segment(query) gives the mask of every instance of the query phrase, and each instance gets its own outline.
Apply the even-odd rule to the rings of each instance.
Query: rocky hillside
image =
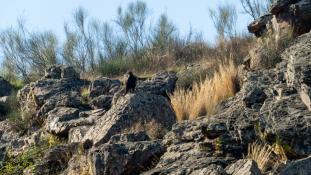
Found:
[[[181,175],[198,175],[202,174],[223,175],[255,175],[266,174],[297,175],[311,175],[311,32],[300,35],[281,54],[281,59],[276,65],[269,69],[262,68],[254,70],[245,65],[241,65],[240,82],[240,89],[235,96],[223,102],[218,106],[216,115],[198,116],[196,120],[177,122],[168,94],[173,94],[178,76],[171,72],[159,73],[146,80],[139,80],[135,92],[124,95],[124,86],[120,80],[103,77],[99,77],[92,81],[81,79],[79,75],[72,67],[56,65],[49,68],[41,79],[25,86],[17,94],[17,104],[9,103],[14,88],[6,81],[0,78],[0,174],[52,175],[74,175],[78,174],[89,175],[116,175],[120,174],[133,175],[139,174],[148,175],[168,174]],[[282,11],[275,7],[271,9],[273,13],[283,13],[286,8],[299,1],[283,4],[279,0]],[[22,123],[17,120],[12,121],[12,116],[8,117],[9,109],[16,107],[16,115],[21,115]],[[278,18],[278,14],[273,17]]]

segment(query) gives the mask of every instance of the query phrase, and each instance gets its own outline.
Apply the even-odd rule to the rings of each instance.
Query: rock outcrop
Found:
[[[310,166],[311,144],[311,112],[310,108],[311,86],[311,32],[297,38],[286,50],[281,56],[280,62],[271,68],[245,71],[240,76],[241,85],[240,90],[232,97],[220,103],[214,115],[201,116],[194,120],[176,123],[174,111],[171,106],[168,94],[173,92],[177,78],[174,73],[160,73],[145,81],[139,81],[135,92],[124,95],[120,81],[107,78],[98,78],[91,82],[80,79],[77,73],[70,67],[54,66],[47,70],[46,76],[36,82],[26,85],[19,93],[20,104],[24,111],[34,110],[36,119],[43,120],[39,128],[31,127],[26,135],[21,136],[7,120],[0,122],[0,166],[5,164],[8,150],[13,156],[17,156],[33,144],[38,146],[41,135],[51,134],[63,141],[57,145],[47,149],[43,157],[33,165],[32,169],[25,170],[25,174],[55,174],[70,175],[82,173],[90,173],[95,175],[122,174],[135,174],[154,175],[158,174],[193,175],[201,174],[230,175],[248,174],[252,175],[269,174],[311,174]],[[276,163],[275,167],[271,165],[264,166],[253,157],[247,156],[249,145],[255,142],[269,145],[270,159]],[[156,133],[165,132],[165,137],[151,137],[150,130]],[[284,10],[275,10],[279,13]]]
[[[271,5],[269,14],[266,14],[260,17],[251,23],[248,27],[248,31],[256,35],[255,36],[259,37],[266,33],[273,22],[273,25],[277,25],[279,29],[294,28],[293,32],[295,36],[298,36],[305,33],[309,32],[311,28],[310,19],[311,21],[311,2],[308,0],[275,0]]]
[[[106,114],[98,120],[94,126],[85,134],[84,140],[88,139],[93,141],[95,145],[98,145],[106,142],[114,135],[131,128],[135,125],[141,123],[149,123],[153,121],[162,125],[164,128],[169,130],[175,122],[175,115],[167,99],[163,96],[146,93],[138,92],[134,94],[128,94],[119,98],[118,100]]]

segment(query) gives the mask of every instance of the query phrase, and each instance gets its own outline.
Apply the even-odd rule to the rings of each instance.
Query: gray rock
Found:
[[[288,86],[295,88],[299,93],[301,97],[302,100],[309,109],[311,112],[311,57],[310,53],[311,45],[311,33],[307,33],[296,39],[295,43],[290,47],[283,53],[282,58],[287,61],[288,60],[286,77]]]
[[[157,141],[150,141],[146,142],[130,142],[125,144],[119,143],[121,144],[104,144],[94,149],[90,150],[89,157],[90,161],[91,171],[93,175],[105,175],[116,174],[114,175],[123,174],[138,174],[141,172],[148,170],[148,167],[151,167],[156,160],[163,154],[164,150],[163,146]]]
[[[64,78],[78,79],[80,78],[79,74],[75,71],[73,67],[68,66],[64,66],[63,68],[62,66],[61,77],[61,78],[66,79]]]
[[[111,95],[101,95],[97,97],[96,97],[91,100],[90,104],[93,109],[102,109],[109,110],[111,107],[113,96]]]
[[[167,96],[167,94],[171,94],[174,91],[177,78],[176,74],[171,72],[163,72],[161,73],[160,73],[153,75],[151,79],[142,82],[137,84],[136,91],[139,92],[150,93],[154,94]]]
[[[37,117],[41,117],[56,107],[72,107],[81,109],[85,109],[88,106],[84,104],[80,92],[81,88],[89,84],[87,81],[78,79],[79,78],[69,75],[74,73],[64,73],[63,77],[67,77],[62,79],[62,70],[73,70],[69,67],[61,67],[59,68],[61,71],[59,76],[58,67],[52,67],[51,70],[47,70],[47,76],[35,82],[28,84],[18,91],[17,97],[20,104],[24,112],[32,113],[36,113]]]
[[[311,156],[308,157],[303,159],[302,159],[291,162],[284,170],[282,170],[280,174],[283,175],[310,175],[311,173]]]
[[[61,65],[55,65],[50,67],[46,70],[45,71],[45,76],[43,77],[47,78],[56,79],[60,79],[61,77],[61,71],[62,73],[61,69]]]
[[[294,94],[283,98],[278,100],[271,99],[267,99],[261,109],[260,114],[260,120],[259,124],[262,132],[265,136],[265,140],[272,144],[278,141],[282,145],[286,147],[287,156],[290,158],[295,158],[303,156],[308,156],[311,152],[311,125],[310,127],[311,119],[311,112],[307,108],[302,102],[298,94]]]
[[[89,126],[94,124],[97,119],[104,115],[105,111],[101,110],[96,110],[88,112],[85,112],[79,113],[79,110],[74,108],[58,107],[48,113],[48,116],[45,123],[45,130],[51,133],[59,135],[66,136],[67,138],[70,129],[75,127],[82,126]]]
[[[208,167],[193,171],[190,175],[227,175],[223,168],[220,166],[219,166],[212,164],[213,165],[209,165]]]
[[[50,132],[54,134],[60,134],[65,135],[63,134],[68,134],[70,127],[74,127],[75,126],[70,126],[69,122],[75,120],[77,120],[79,117],[79,110],[74,108],[72,108],[58,107],[51,111],[47,114],[48,116],[47,118],[45,127],[46,131]]]
[[[257,106],[262,105],[262,104],[265,100],[267,97],[267,96],[264,91],[264,89],[259,86],[256,86],[256,84],[251,83],[253,84],[248,84],[244,85],[244,90],[247,91],[244,95],[243,93],[244,96],[242,100],[244,101],[246,107],[253,108],[255,108]]]
[[[148,135],[144,132],[139,132],[137,133],[132,133],[118,134],[111,137],[108,143],[112,143],[125,142],[132,142],[145,141],[149,141],[150,139]]]
[[[54,148],[48,151],[42,159],[38,164],[34,165],[33,172],[33,174],[40,175],[55,174],[59,174],[67,168],[69,160],[71,159],[73,155],[77,153],[79,146],[78,144],[74,143],[75,144],[61,145],[57,146]]]
[[[101,77],[96,79],[91,83],[89,91],[89,98],[92,99],[99,96],[104,95],[112,95],[118,91],[120,89],[121,83],[119,80],[111,79],[105,77]]]
[[[238,161],[226,167],[226,172],[231,175],[261,175],[261,172],[259,168],[258,167],[256,162],[250,159],[241,159],[243,160],[238,160]]]
[[[173,93],[173,91],[174,91],[177,79],[178,79],[175,73],[169,72],[163,72],[153,75],[150,79],[143,81],[138,81],[137,85],[135,89],[135,93],[147,93],[164,96],[164,97],[169,98],[169,94]],[[115,104],[118,100],[119,98],[123,96],[124,92],[122,91],[125,89],[123,89],[114,94],[113,101],[112,105],[113,104]]]
[[[145,93],[137,93],[135,94],[128,94],[125,96],[120,98],[114,106],[102,117],[96,122],[95,126],[91,127],[87,134],[85,135],[84,140],[92,140],[94,144],[98,145],[105,142],[109,141],[110,137],[132,127],[134,124],[141,123],[146,123],[154,121],[162,125],[165,129],[170,129],[175,122],[175,115],[168,101],[162,96]]]
[[[73,156],[68,163],[68,165],[67,169],[63,172],[62,171],[61,175],[89,175],[90,173],[89,167],[89,163],[87,159],[87,155],[86,155],[82,153],[78,154],[73,155]]]
[[[294,36],[298,36],[305,33],[309,32],[311,28],[311,24],[309,22],[311,18],[311,2],[308,0],[274,0],[270,8],[270,12],[268,14],[264,15],[257,19],[248,26],[250,32],[255,34],[258,37],[264,36],[267,29],[268,24],[272,21],[270,16],[274,16],[276,19],[274,25],[278,25],[282,29],[292,27]]]
[[[69,130],[68,138],[68,142],[71,143],[77,142],[81,142],[83,138],[84,137],[91,126],[80,126],[78,127],[74,127]]]
[[[79,79],[80,76],[79,75],[74,69],[73,67],[62,65],[54,65],[50,67],[45,71],[45,73],[44,78],[51,79],[61,79],[68,78],[75,79]]]
[[[271,14],[267,14],[262,16],[261,16],[257,19],[252,22],[248,25],[248,30],[249,32],[254,34],[257,37],[259,37],[267,31],[267,25],[272,19],[273,15]]]
[[[12,85],[7,81],[0,76],[0,97],[7,96],[9,96],[11,93],[13,89]]]

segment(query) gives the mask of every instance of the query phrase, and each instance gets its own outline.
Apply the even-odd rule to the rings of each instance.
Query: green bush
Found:
[[[10,152],[8,153],[7,158],[2,167],[0,167],[0,175],[18,175],[23,174],[23,170],[28,169],[34,169],[35,167],[36,162],[40,161],[48,150],[64,142],[60,140],[60,139],[53,135],[49,135],[45,137],[44,137],[38,145],[34,146],[34,145],[29,147],[22,153],[17,156],[13,157],[15,156],[10,155]]]

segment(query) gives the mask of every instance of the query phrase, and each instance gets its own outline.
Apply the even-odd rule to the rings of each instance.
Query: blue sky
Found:
[[[134,0],[1,0],[0,11],[0,30],[16,25],[16,20],[21,17],[25,20],[27,27],[34,31],[47,30],[53,30],[58,36],[63,36],[63,25],[65,21],[70,21],[72,18],[73,11],[79,7],[84,7],[88,12],[89,16],[105,21],[111,21],[115,18],[117,9],[120,5],[124,7],[130,2]],[[208,8],[215,8],[220,3],[229,3],[236,6],[239,12],[242,12],[239,2],[239,0],[145,0],[150,10],[151,20],[152,22],[156,22],[157,17],[162,13],[166,13],[168,16],[175,24],[182,33],[184,33],[189,30],[191,25],[194,30],[203,32],[206,39],[211,40],[215,35],[215,31],[212,25],[212,22],[209,18]],[[247,15],[240,14],[238,21],[238,30],[246,30],[246,26],[250,19]]]
[[[64,38],[63,26],[65,21],[70,22],[72,19],[72,15],[75,9],[82,7],[87,10],[89,17],[95,18],[104,21],[112,22],[117,13],[117,9],[119,6],[126,7],[129,2],[132,2],[136,0],[0,0],[0,30],[16,25],[17,19],[22,17],[26,24],[27,28],[33,31],[51,30],[57,34],[61,40]],[[228,3],[236,6],[239,13],[237,27],[239,31],[246,30],[246,25],[251,21],[250,17],[242,13],[242,9],[238,0],[145,0],[150,10],[150,16],[151,23],[155,23],[160,15],[161,13],[166,13],[171,21],[175,24],[181,33],[184,34],[189,31],[190,25],[194,31],[201,32],[204,34],[204,38],[212,42],[216,33],[209,15],[208,8],[215,9],[216,5],[222,3]]]

